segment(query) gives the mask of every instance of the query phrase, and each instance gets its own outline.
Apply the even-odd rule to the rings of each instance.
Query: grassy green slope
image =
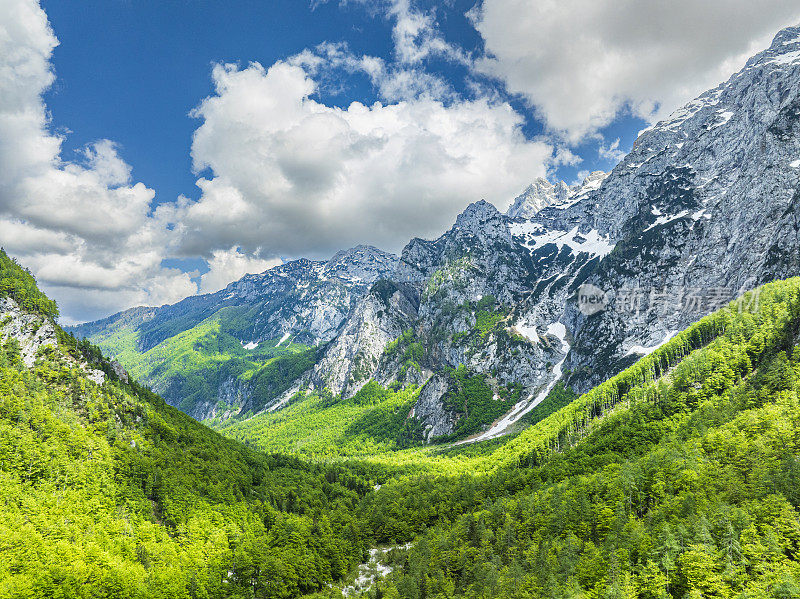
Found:
[[[225,435],[266,451],[278,451],[297,454],[319,460],[352,456],[371,458],[382,455],[391,455],[394,450],[421,443],[421,432],[414,427],[415,421],[409,419],[408,414],[419,392],[414,386],[395,391],[385,389],[371,380],[351,399],[336,398],[326,392],[300,392],[288,406],[277,411],[262,413],[244,420],[210,421],[211,425]]]
[[[135,320],[119,321],[93,336],[91,340],[106,352],[116,357],[136,379],[149,385],[182,410],[189,412],[199,403],[216,403],[221,383],[229,378],[246,384],[255,383],[256,410],[287,388],[294,378],[313,364],[315,357],[314,349],[288,340],[281,343],[279,339],[268,340],[251,349],[246,349],[232,333],[242,316],[243,308],[226,307],[191,328],[170,337],[142,353],[138,348],[139,323]],[[275,372],[279,365],[281,372]]]

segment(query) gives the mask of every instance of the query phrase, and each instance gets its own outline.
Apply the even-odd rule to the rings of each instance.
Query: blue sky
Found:
[[[593,170],[610,170],[631,146],[638,131],[732,74],[782,27],[798,22],[800,11],[794,1],[678,0],[670,4],[633,0],[478,0],[437,2],[398,0],[227,2],[207,0],[154,1],[146,0],[0,0],[0,93],[0,244],[34,271],[43,287],[61,303],[65,323],[95,318],[135,305],[173,302],[193,293],[213,291],[244,275],[296,257],[323,258],[362,241],[397,252],[411,236],[434,237],[448,228],[465,205],[484,197],[502,210],[537,176],[574,183]]]
[[[155,188],[157,202],[171,201],[179,195],[198,196],[189,153],[192,135],[198,124],[188,113],[213,90],[210,74],[212,64],[261,62],[265,66],[327,41],[347,43],[353,53],[392,58],[392,23],[384,14],[356,3],[341,5],[336,2],[316,4],[295,0],[233,3],[221,1],[179,2],[104,0],[73,2],[45,0],[42,4],[61,43],[54,52],[52,60],[58,80],[45,96],[55,127],[70,130],[64,148],[68,151],[79,150],[96,139],[107,138],[119,143],[121,156],[133,167],[133,178]],[[437,23],[447,40],[476,55],[484,49],[482,39],[465,15],[476,2],[454,2],[436,11]],[[319,94],[327,104],[345,106],[355,100],[370,104],[379,98],[366,77],[354,76],[344,83],[344,90]],[[598,156],[598,141],[594,140],[575,148],[583,163],[556,169],[554,176],[572,182],[581,170],[609,170],[615,162]],[[645,120],[623,116],[602,132],[612,140],[619,138],[621,149],[628,150]],[[512,104],[525,119],[525,133],[530,136],[541,135],[543,128],[524,99],[507,94],[501,85],[483,80]],[[450,61],[433,60],[426,68],[446,78],[461,94],[470,94],[464,84],[467,69]],[[430,8],[438,3],[424,3],[419,8]]]
[[[120,153],[133,167],[133,177],[157,189],[157,201],[171,201],[180,194],[197,196],[189,149],[197,121],[188,114],[205,97],[212,93],[211,64],[223,62],[246,64],[254,60],[269,65],[329,39],[342,40],[366,52],[384,55],[391,51],[391,27],[383,18],[370,16],[362,7],[340,7],[335,4],[323,4],[313,9],[306,1],[246,2],[234,11],[226,1],[185,2],[102,0],[73,3],[60,0],[42,2],[61,44],[52,55],[58,81],[45,96],[56,126],[71,129],[65,148],[75,150],[99,138],[111,138],[121,145]],[[363,81],[355,81],[347,96],[330,99],[342,105],[352,99],[374,98],[374,91]]]

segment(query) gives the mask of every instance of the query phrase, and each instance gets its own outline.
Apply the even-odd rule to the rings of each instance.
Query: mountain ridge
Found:
[[[543,197],[522,194],[505,216],[484,200],[468,205],[451,228],[435,240],[412,239],[398,256],[374,261],[370,282],[350,280],[309,298],[270,278],[271,289],[254,284],[260,275],[248,275],[252,307],[281,317],[243,316],[240,328],[222,322],[223,328],[244,343],[268,342],[276,346],[282,338],[321,351],[313,367],[262,405],[283,405],[303,387],[327,387],[336,396],[351,397],[370,379],[385,385],[421,384],[423,401],[414,413],[427,433],[450,434],[469,409],[447,403],[459,383],[446,374],[461,365],[496,388],[520,384],[530,402],[558,376],[580,393],[605,380],[724,302],[763,282],[796,274],[800,267],[797,217],[800,169],[792,166],[800,153],[800,27],[780,31],[769,48],[750,59],[741,71],[639,135],[632,151],[608,174],[594,173],[577,190],[535,182]],[[190,319],[173,318],[174,328],[143,325],[136,342],[144,348],[212,310],[201,306]],[[405,344],[422,347],[414,366],[386,353],[394,335],[398,339],[412,331]],[[578,297],[587,284],[601,293],[604,310],[584,314]],[[304,272],[293,280],[297,287],[320,284],[308,263],[298,261],[293,267]],[[91,339],[113,353],[117,341],[85,324]],[[226,402],[210,390],[203,406]],[[205,408],[194,415],[205,418],[220,413],[219,409]],[[261,301],[257,295],[271,293],[272,303]],[[221,408],[242,415],[241,407]],[[639,302],[632,311],[626,303]]]

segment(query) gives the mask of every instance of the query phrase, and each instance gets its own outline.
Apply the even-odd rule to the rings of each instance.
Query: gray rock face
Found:
[[[127,372],[124,368],[121,363],[115,360],[111,360],[110,364],[115,374],[122,382],[127,383],[129,382],[129,376]]]
[[[297,342],[315,345],[331,341],[338,333],[346,317],[355,306],[356,300],[366,294],[372,283],[392,272],[397,264],[397,257],[368,246],[358,246],[349,250],[340,252],[328,262],[315,262],[303,259],[291,262],[257,275],[248,275],[214,295],[213,312],[226,305],[248,305],[260,308],[251,325],[241,331],[242,341],[256,343],[290,334]]]
[[[523,191],[514,201],[505,214],[511,218],[522,218],[527,219],[532,217],[543,208],[555,204],[561,204],[569,198],[570,190],[568,186],[562,181],[555,185],[542,178],[537,178],[532,184]]]
[[[8,338],[15,338],[20,343],[20,353],[24,364],[29,368],[33,366],[38,351],[43,347],[49,346],[57,347],[57,339],[54,324],[38,315],[29,313],[23,310],[14,299],[8,297],[0,298],[0,337],[4,340]]]
[[[0,341],[4,342],[11,337],[19,343],[21,358],[26,367],[30,368],[34,366],[40,350],[47,347],[58,348],[58,339],[54,323],[50,319],[24,310],[13,298],[3,296],[0,300]],[[84,371],[87,379],[99,385],[105,382],[106,377],[104,372],[92,368],[86,363],[77,361],[73,358],[64,356],[68,362]]]
[[[448,381],[440,375],[434,375],[422,388],[418,399],[411,412],[410,417],[416,418],[423,422],[425,438],[430,439],[437,436],[451,434],[455,428],[457,421],[457,416],[447,411],[442,405],[441,398],[448,390]]]
[[[800,28],[782,30],[769,49],[749,60],[745,68],[724,84],[708,92],[638,137],[634,148],[595,192],[564,211],[546,210],[538,216],[547,226],[564,228],[580,223],[580,230],[596,229],[615,245],[615,251],[602,260],[586,280],[606,290],[612,298],[611,310],[586,318],[568,301],[564,316],[576,339],[565,367],[573,371],[571,380],[583,390],[623,367],[642,353],[739,293],[770,280],[798,274],[798,189],[800,174]],[[639,286],[649,296],[639,314],[618,310],[625,294],[619,292]],[[702,301],[688,302],[685,296],[701,296]]]
[[[381,377],[380,369],[387,346],[415,323],[417,316],[417,309],[413,296],[407,296],[402,288],[387,281],[385,287],[375,289],[361,300],[345,323],[336,339],[330,345],[321,361],[316,366],[311,379],[316,387],[327,387],[335,394],[351,397],[371,378],[379,379],[385,385],[395,381],[398,372],[391,368]]]
[[[431,436],[451,433],[458,416],[445,411],[440,398],[447,392],[447,378],[437,374],[462,364],[479,373],[490,373],[498,383],[521,383],[530,398],[561,375],[580,392],[609,377],[729,299],[764,282],[800,273],[800,27],[780,31],[770,48],[752,58],[740,72],[640,135],[631,152],[610,174],[594,172],[578,187],[537,180],[517,198],[505,216],[484,200],[468,206],[450,230],[436,240],[412,239],[398,258],[364,246],[339,254],[327,263],[300,260],[236,282],[223,291],[156,310],[143,325],[145,344],[157,342],[167,322],[200,317],[229,304],[254,306],[253,317],[239,337],[245,342],[278,337],[288,332],[311,344],[328,344],[321,361],[300,379],[350,396],[370,377],[387,384],[399,379],[405,364],[385,351],[390,342],[409,329],[424,351],[414,383],[425,384],[413,412]],[[586,311],[582,298],[588,284],[603,294],[603,310]],[[379,294],[372,285],[386,278],[398,289]],[[482,328],[487,313],[494,326]]]

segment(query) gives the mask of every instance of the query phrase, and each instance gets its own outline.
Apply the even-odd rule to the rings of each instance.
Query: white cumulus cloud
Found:
[[[671,0],[486,0],[472,12],[476,28],[485,40],[487,56],[476,63],[480,71],[503,80],[509,91],[525,97],[551,129],[560,131],[573,142],[609,124],[625,109],[647,120],[657,119],[730,76],[751,55],[767,45],[771,37],[783,26],[794,25],[800,18],[800,6],[796,0]]]
[[[200,287],[200,293],[212,293],[224,288],[231,282],[239,279],[247,274],[260,273],[283,262],[279,259],[266,260],[243,254],[238,247],[233,247],[227,250],[214,250],[212,257],[208,262],[210,270],[201,276]]]
[[[392,35],[394,44],[395,54],[400,63],[417,64],[430,57],[434,56],[443,57],[458,62],[468,64],[471,60],[461,48],[446,41],[440,32],[433,14],[419,9],[412,4],[411,0],[393,0],[388,3],[387,16],[394,20]]]
[[[197,290],[187,274],[160,266],[171,237],[165,223],[150,212],[155,191],[131,180],[131,168],[120,157],[113,142],[101,139],[85,149],[79,161],[64,160],[61,151],[63,138],[53,133],[42,95],[55,80],[49,59],[58,42],[36,0],[0,0],[0,109],[0,244],[36,274],[43,287],[58,298],[67,323],[140,303],[155,304],[174,301]]]
[[[485,99],[443,101],[428,93],[396,102],[367,105],[355,102],[344,108],[328,106],[313,97],[318,84],[311,75],[325,67],[307,55],[300,59],[278,62],[266,69],[256,62],[244,68],[220,64],[212,70],[216,93],[204,100],[192,114],[203,121],[195,133],[191,151],[196,169],[205,175],[197,182],[203,194],[197,202],[186,201],[178,209],[186,254],[201,253],[211,248],[240,246],[248,254],[260,250],[264,256],[328,255],[344,247],[365,243],[397,251],[412,235],[433,236],[443,232],[468,202],[484,198],[502,208],[533,178],[544,175],[553,161],[553,148],[544,141],[527,139],[521,129],[522,117],[507,103]]]

